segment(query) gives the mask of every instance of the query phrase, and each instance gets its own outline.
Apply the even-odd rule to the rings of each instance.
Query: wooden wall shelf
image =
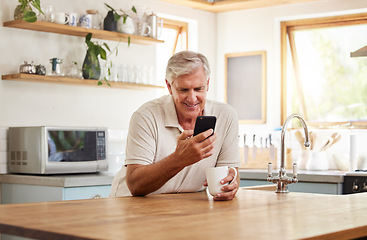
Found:
[[[102,85],[97,85],[97,80],[92,80],[72,78],[68,77],[56,76],[46,76],[31,74],[11,74],[9,75],[2,75],[2,80],[20,81],[27,82],[53,83],[62,84],[84,85],[99,87],[110,87],[105,83]],[[116,88],[132,89],[145,88],[155,88],[162,89],[165,87],[161,86],[142,84],[131,83],[121,82],[117,82],[109,81],[111,87]]]
[[[135,35],[124,34],[122,33],[103,30],[83,28],[83,27],[65,25],[61,24],[39,21],[32,23],[27,22],[23,20],[14,20],[12,21],[4,22],[2,26],[6,27],[24,29],[45,32],[61,34],[74,36],[85,37],[88,33],[92,33],[92,37],[96,39],[112,40],[113,41],[127,42],[130,35],[130,43],[145,45],[151,45],[164,42],[163,40],[159,40],[154,38]]]
[[[7,27],[52,33],[53,33],[82,37],[85,37],[88,33],[92,33],[92,38],[99,39],[123,42],[128,42],[128,38],[130,37],[130,43],[145,45],[151,45],[164,42],[164,41],[153,38],[141,36],[125,34],[116,32],[94,29],[90,29],[76,26],[72,26],[47,22],[38,21],[33,23],[30,23],[23,20],[14,20],[12,21],[4,22],[2,26]],[[56,76],[46,76],[30,74],[11,74],[7,75],[2,75],[3,80],[21,81],[28,82],[56,83],[60,84],[64,84],[85,85],[110,87],[105,83],[102,85],[97,85],[97,80],[90,80]],[[165,88],[161,86],[120,82],[116,82],[110,81],[111,87],[128,89],[135,88]]]

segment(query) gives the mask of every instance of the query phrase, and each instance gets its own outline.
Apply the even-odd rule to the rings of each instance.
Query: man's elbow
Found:
[[[128,182],[127,185],[132,196],[144,196],[148,194],[144,192],[136,186],[133,186],[135,185]]]

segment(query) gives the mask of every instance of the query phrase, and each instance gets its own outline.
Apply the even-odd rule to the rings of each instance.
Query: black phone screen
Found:
[[[213,129],[213,134],[214,132],[216,121],[216,117],[214,116],[198,116],[196,120],[194,131],[194,132],[193,136],[197,136],[196,135],[201,133],[209,129]]]

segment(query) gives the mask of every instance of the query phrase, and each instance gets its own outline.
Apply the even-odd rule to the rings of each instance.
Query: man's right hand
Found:
[[[155,163],[149,165],[131,164],[127,165],[127,171],[126,176],[127,184],[132,195],[135,196],[140,196],[148,194],[157,190],[184,168],[212,155],[212,152],[216,138],[215,132],[212,136],[210,136],[214,131],[211,129],[193,137],[193,130],[186,130],[178,137],[175,152],[174,152],[165,158]]]
[[[211,156],[214,145],[216,138],[216,136],[212,129],[210,129],[193,137],[193,130],[185,130],[178,138],[175,153],[178,157],[178,159],[183,159],[180,161],[185,161],[186,166],[193,164],[203,159]]]

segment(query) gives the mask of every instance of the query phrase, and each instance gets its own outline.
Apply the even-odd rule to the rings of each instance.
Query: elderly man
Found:
[[[166,84],[170,94],[143,104],[131,117],[126,148],[126,165],[117,173],[112,184],[111,197],[132,195],[137,196],[162,193],[197,192],[205,189],[206,184],[205,170],[210,167],[221,166],[235,167],[237,171],[240,164],[240,158],[238,148],[238,118],[234,109],[226,104],[206,99],[210,80],[210,68],[206,57],[199,53],[188,51],[183,51],[171,56],[166,69]],[[234,177],[235,173],[232,168],[228,175],[220,182],[225,185],[221,187],[223,192],[216,195],[213,200],[232,200],[239,188],[239,178],[227,185]],[[217,117],[215,133],[210,129],[193,137],[193,131],[197,116],[213,115]]]

